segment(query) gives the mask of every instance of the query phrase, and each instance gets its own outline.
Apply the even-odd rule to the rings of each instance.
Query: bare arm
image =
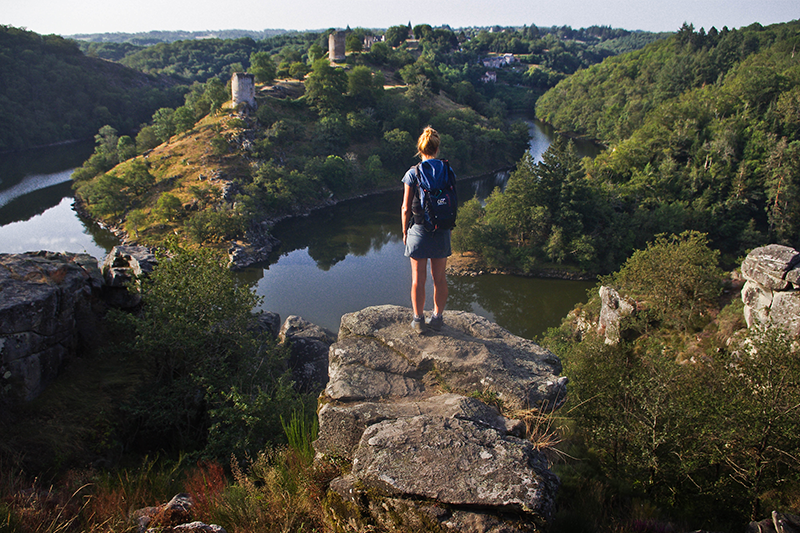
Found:
[[[404,188],[404,196],[401,213],[403,237],[403,241],[405,245],[407,233],[412,215],[412,204],[414,196],[414,192],[411,186],[405,183]]]

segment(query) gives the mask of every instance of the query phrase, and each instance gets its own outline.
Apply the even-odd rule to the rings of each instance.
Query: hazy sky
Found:
[[[353,27],[380,28],[406,23],[440,25],[447,24],[451,27],[534,24],[538,26],[567,25],[578,28],[601,24],[630,30],[675,31],[685,22],[693,23],[696,29],[727,26],[732,29],[758,22],[764,25],[800,18],[800,0],[506,0],[502,2],[485,0],[242,0],[234,1],[200,0],[0,0],[0,24],[26,28],[37,33],[69,35],[80,33],[135,32],[154,30],[181,30],[196,31],[230,29],[262,30],[271,28],[301,30]]]

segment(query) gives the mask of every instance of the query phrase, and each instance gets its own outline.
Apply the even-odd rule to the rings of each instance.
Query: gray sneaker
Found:
[[[411,326],[414,331],[418,334],[423,334],[426,329],[426,325],[424,321],[424,320],[413,319],[411,323]]]
[[[443,315],[435,316],[437,315],[432,315],[428,322],[429,327],[436,331],[441,331],[443,324]]]

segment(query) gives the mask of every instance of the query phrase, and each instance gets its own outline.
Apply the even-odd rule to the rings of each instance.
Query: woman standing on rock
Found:
[[[420,172],[431,182],[440,183],[439,187],[443,187],[448,177],[449,164],[437,158],[439,153],[440,139],[438,132],[429,126],[424,129],[417,142],[418,154],[422,160],[421,164],[410,168],[403,178],[404,188],[404,198],[402,206],[403,241],[405,245],[405,256],[410,257],[412,269],[412,280],[411,297],[414,316],[411,326],[418,333],[422,333],[427,327],[424,319],[425,291],[428,258],[430,259],[434,293],[434,303],[433,312],[427,325],[434,330],[440,330],[443,324],[442,316],[448,296],[448,288],[445,274],[447,258],[451,253],[450,230],[426,231],[424,224],[424,214],[420,199]]]

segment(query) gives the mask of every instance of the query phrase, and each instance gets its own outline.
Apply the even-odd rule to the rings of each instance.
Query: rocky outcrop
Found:
[[[105,259],[101,268],[105,284],[106,299],[110,305],[118,308],[129,309],[136,307],[141,303],[141,295],[137,292],[130,292],[127,287],[130,283],[142,276],[151,273],[157,264],[157,260],[151,249],[140,246],[126,246],[114,246]]]
[[[103,281],[95,259],[87,254],[68,254],[45,252],[18,254],[0,254],[0,391],[9,400],[30,400],[39,395],[46,385],[56,377],[65,361],[80,348],[91,343],[98,332],[99,296]]]
[[[800,516],[773,511],[770,518],[757,522],[751,522],[746,529],[746,533],[800,533]]]
[[[194,507],[194,502],[189,494],[182,493],[175,496],[168,502],[158,506],[142,508],[134,512],[132,516],[139,533],[179,532],[190,533],[226,533],[224,528],[218,525],[211,525],[196,521],[191,521]]]
[[[269,221],[263,221],[259,223],[253,223],[248,230],[244,241],[238,242],[232,242],[228,250],[229,260],[229,267],[233,270],[240,270],[248,267],[256,263],[263,262],[267,260],[273,249],[279,245],[280,241],[271,234],[272,223]]]
[[[330,347],[329,382],[320,398],[319,437],[315,443],[318,459],[337,458],[350,464],[347,473],[331,482],[326,508],[335,527],[348,531],[361,531],[376,527],[398,531],[481,531],[531,532],[540,530],[552,514],[558,479],[549,469],[544,455],[525,437],[524,423],[508,418],[479,398],[501,402],[505,411],[557,408],[566,398],[566,378],[560,377],[561,365],[556,356],[532,342],[513,335],[484,318],[466,312],[446,311],[443,331],[419,336],[410,329],[411,309],[381,305],[343,316],[338,341]]]
[[[783,328],[791,335],[800,335],[800,252],[790,247],[774,244],[757,248],[748,254],[741,267],[742,275],[746,281],[742,289],[741,295],[745,306],[744,314],[748,327],[758,325]]]
[[[328,354],[330,346],[336,341],[336,335],[330,331],[311,323],[300,317],[292,315],[288,317],[281,327],[278,337],[279,341],[288,343],[290,350],[288,365],[291,371],[295,390],[304,393],[320,394],[328,382]]]
[[[605,286],[601,286],[599,293],[601,300],[601,306],[598,323],[598,333],[605,336],[605,344],[617,345],[623,336],[624,332],[621,327],[621,323],[622,319],[633,314],[636,309],[636,304],[632,299],[621,296],[615,289]]]
[[[278,338],[281,326],[281,321],[279,313],[259,311],[260,312],[254,313],[254,331],[259,334],[264,333],[268,334],[273,340]]]

